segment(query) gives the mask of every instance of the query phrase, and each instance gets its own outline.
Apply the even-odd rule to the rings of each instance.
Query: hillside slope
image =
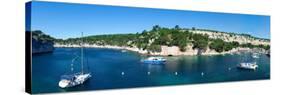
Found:
[[[83,38],[84,42],[90,47],[103,47],[105,48],[114,46],[129,49],[147,54],[162,55],[187,55],[210,54],[218,54],[222,53],[233,52],[243,48],[253,49],[253,48],[265,50],[269,50],[270,46],[270,39],[265,39],[254,37],[250,35],[244,34],[238,34],[232,33],[222,32],[211,30],[198,29],[192,28],[193,29],[180,28],[178,25],[173,28],[167,28],[156,25],[149,31],[145,30],[140,33],[132,34],[122,34],[100,35],[88,36]],[[56,40],[56,47],[73,47],[73,45],[79,46],[81,38],[71,38],[64,40]]]

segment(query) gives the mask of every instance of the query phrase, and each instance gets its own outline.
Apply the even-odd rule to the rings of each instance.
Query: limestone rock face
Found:
[[[54,48],[54,40],[56,39],[48,35],[43,33],[42,31],[38,30],[30,32],[32,33],[32,54],[44,53],[53,52]]]
[[[32,54],[42,53],[53,52],[54,48],[53,45],[55,44],[51,41],[47,41],[37,40],[33,38],[32,39]]]

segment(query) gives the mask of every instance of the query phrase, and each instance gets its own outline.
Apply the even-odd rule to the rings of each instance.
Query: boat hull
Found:
[[[84,82],[88,80],[91,76],[91,74],[89,73],[85,73],[87,74],[78,74],[74,75],[75,79],[74,80],[64,79],[60,80],[59,85],[60,88],[67,88],[72,87],[83,84]]]
[[[241,69],[254,70],[256,70],[258,67],[258,65],[249,63],[240,63],[240,65],[239,63],[237,67]]]
[[[150,57],[141,61],[144,63],[151,64],[165,64],[166,61],[167,60],[161,57]]]

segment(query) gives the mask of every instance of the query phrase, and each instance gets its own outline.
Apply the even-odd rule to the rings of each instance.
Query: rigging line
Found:
[[[87,68],[88,73],[90,69],[89,68],[88,57],[86,57],[87,61],[86,63],[87,67]]]
[[[80,57],[78,56],[76,56],[73,60],[72,58],[72,63],[77,59]]]
[[[88,57],[85,57],[86,61],[86,66],[85,64],[86,68],[86,71],[89,72],[88,59]],[[87,53],[84,53],[84,57],[86,54]],[[86,50],[87,49],[83,50],[86,51]]]

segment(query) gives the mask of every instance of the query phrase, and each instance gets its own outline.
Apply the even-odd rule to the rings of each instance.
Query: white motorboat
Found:
[[[162,57],[150,57],[148,58],[143,60],[144,63],[153,64],[164,64],[166,61],[166,59]]]
[[[252,56],[254,58],[259,58],[259,57],[258,53],[253,53]]]
[[[123,51],[123,53],[128,51],[126,50],[121,50],[122,53]]]
[[[256,62],[252,63],[242,63],[238,64],[238,66],[236,67],[243,69],[256,70],[258,68],[258,64],[257,66]]]

